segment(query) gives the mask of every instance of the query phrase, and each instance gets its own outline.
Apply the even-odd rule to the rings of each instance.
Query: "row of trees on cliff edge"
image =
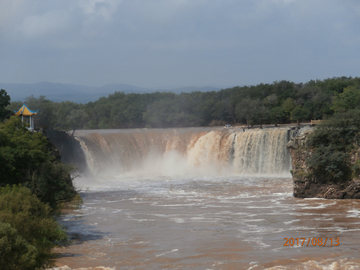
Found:
[[[354,180],[357,184],[360,180],[360,162],[359,158],[360,140],[360,89],[357,78],[343,81],[339,80],[333,81],[337,87],[331,89],[334,93],[331,100],[331,109],[333,114],[316,126],[315,130],[308,135],[306,144],[298,148],[300,156],[303,155],[306,162],[306,167],[302,169],[299,164],[295,166],[295,173],[294,177],[307,181],[313,181],[323,184],[336,184],[343,185],[344,189],[349,185],[349,181]]]
[[[300,121],[308,121],[312,119],[320,119],[333,115],[335,111],[341,108],[340,100],[346,98],[352,99],[351,94],[357,95],[357,91],[360,87],[360,78],[342,77],[337,77],[323,80],[314,80],[304,83],[295,83],[288,81],[281,81],[270,84],[260,84],[253,86],[239,86],[218,91],[184,93],[178,94],[167,92],[162,92],[139,94],[126,94],[122,92],[115,92],[107,97],[103,97],[96,101],[85,104],[80,104],[69,101],[61,102],[52,102],[44,96],[37,98],[31,96],[26,99],[28,107],[39,111],[36,120],[36,126],[41,128],[76,129],[138,128],[187,127],[232,124],[246,124],[250,125],[269,124],[281,124]],[[22,102],[14,102],[6,107],[9,111],[18,110],[21,106]],[[356,102],[356,97],[352,101]]]
[[[69,244],[65,231],[56,221],[53,216],[58,213],[62,203],[71,201],[78,196],[70,175],[72,168],[60,163],[59,157],[53,147],[41,132],[30,132],[18,116],[10,116],[10,111],[4,108],[10,104],[10,98],[5,91],[1,89],[0,94],[0,270],[19,269],[37,269],[52,266],[52,258],[51,249],[56,246],[63,246]]]

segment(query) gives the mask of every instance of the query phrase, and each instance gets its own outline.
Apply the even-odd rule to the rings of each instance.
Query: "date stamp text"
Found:
[[[340,244],[339,238],[327,238],[329,237],[323,238],[315,238],[310,237],[308,238],[302,237],[304,238],[284,238],[285,242],[283,245],[286,246],[324,246],[322,247],[329,246],[339,246]]]

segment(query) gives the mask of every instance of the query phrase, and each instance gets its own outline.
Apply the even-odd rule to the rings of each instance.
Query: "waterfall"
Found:
[[[76,138],[80,143],[85,155],[88,167],[93,175],[110,175],[114,176],[131,171],[144,170],[149,173],[164,172],[182,172],[199,170],[206,173],[213,172],[223,173],[227,172],[250,175],[255,174],[274,175],[283,174],[289,175],[291,168],[291,158],[286,146],[293,133],[290,129],[282,128],[245,130],[238,128],[179,128],[177,129],[145,129],[76,131]]]
[[[233,165],[238,173],[247,173],[251,174],[253,173],[268,174],[285,173],[290,171],[291,165],[290,155],[286,145],[288,141],[287,136],[287,130],[267,130],[269,131],[255,130],[257,131],[243,133],[236,137],[234,148],[235,148]]]

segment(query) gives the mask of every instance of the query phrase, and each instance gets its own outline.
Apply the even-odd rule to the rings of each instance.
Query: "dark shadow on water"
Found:
[[[83,192],[79,192],[85,204],[76,209],[70,209],[64,210],[62,214],[56,220],[66,229],[68,237],[70,241],[70,245],[67,247],[63,247],[57,250],[54,254],[54,260],[62,258],[82,257],[86,254],[82,254],[82,252],[72,252],[67,249],[73,246],[81,245],[89,241],[93,241],[100,240],[110,235],[110,232],[105,232],[98,230],[96,225],[89,224],[88,225],[89,221],[87,217],[90,213],[86,213],[86,210],[82,210],[83,207],[89,207],[85,202],[90,200],[93,201],[102,200],[104,197],[109,199],[113,199],[117,198],[118,194],[121,193],[125,197],[129,198],[135,196],[139,193],[137,192],[125,190],[123,191],[117,191]]]
[[[66,217],[63,216],[58,219],[59,223],[65,227],[67,231],[67,234],[71,243],[70,245],[75,245],[82,244],[87,241],[92,241],[101,239],[110,233],[108,233],[102,232],[98,230],[95,230],[96,226],[92,226],[87,224],[85,224],[85,222],[81,217],[69,215],[64,216]]]
[[[77,209],[64,211],[56,220],[66,229],[68,237],[71,242],[70,246],[75,245],[83,244],[84,242],[98,240],[103,238],[110,233],[106,232],[103,232],[97,229],[97,226],[89,224],[87,224],[86,215],[81,211],[82,205]],[[83,197],[86,197],[85,193],[80,195]]]
[[[95,226],[91,226],[93,225],[86,224],[86,221],[79,211],[73,210],[69,210],[69,212],[63,214],[57,218],[58,222],[67,230],[68,239],[70,240],[70,245],[67,247],[63,247],[57,251],[54,255],[54,260],[61,258],[68,257],[81,257],[85,254],[73,253],[69,252],[68,248],[75,245],[80,245],[88,241],[93,241],[102,239],[110,233],[98,231]]]
[[[75,257],[79,257],[83,256],[82,254],[70,253],[69,253],[63,252],[65,253],[55,253],[54,255],[54,259],[60,258],[64,258],[68,257],[70,258]]]

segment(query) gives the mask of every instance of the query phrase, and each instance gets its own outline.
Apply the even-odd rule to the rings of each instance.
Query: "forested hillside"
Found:
[[[139,94],[126,94],[122,92],[115,92],[107,97],[103,97],[96,101],[85,104],[80,104],[69,101],[59,103],[50,101],[44,96],[37,98],[31,96],[26,99],[28,107],[34,110],[40,109],[36,121],[36,126],[40,128],[79,129],[135,128],[178,127],[183,127],[234,124],[260,125],[265,124],[280,124],[324,118],[331,115],[336,111],[346,110],[350,107],[356,107],[360,100],[360,78],[342,77],[335,77],[323,80],[314,80],[304,83],[295,83],[288,81],[281,81],[270,84],[260,84],[253,86],[239,86],[218,91],[206,92],[195,92],[178,94],[167,92],[162,92]],[[17,110],[22,106],[21,102],[14,102],[6,108],[12,110]]]
[[[53,264],[52,247],[67,245],[68,241],[65,230],[56,221],[53,216],[61,208],[63,204],[74,200],[77,196],[77,192],[73,184],[73,178],[71,174],[73,168],[61,163],[58,151],[49,142],[42,132],[30,132],[18,116],[10,116],[10,112],[3,107],[9,105],[10,97],[5,91],[1,89],[0,94],[0,270],[35,269],[42,269]]]

